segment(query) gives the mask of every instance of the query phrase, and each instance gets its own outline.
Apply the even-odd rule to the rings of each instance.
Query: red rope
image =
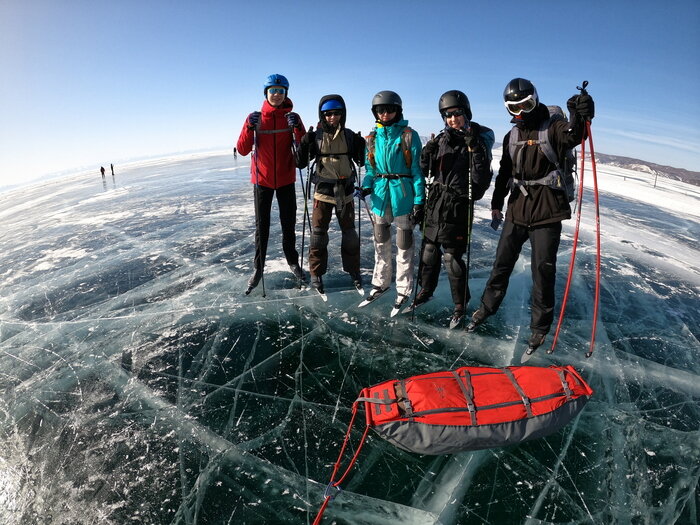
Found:
[[[586,354],[586,357],[590,357],[593,353],[595,340],[598,316],[600,293],[601,265],[601,252],[600,229],[599,196],[598,192],[597,177],[595,158],[590,122],[586,121],[586,130],[588,134],[592,167],[595,204],[596,236],[596,271],[595,294],[592,331],[589,350]]]
[[[580,226],[581,213],[584,183],[585,151],[585,136],[581,143],[581,171],[579,183],[579,190],[577,200],[577,209],[576,222],[573,240],[573,246],[569,266],[568,275],[557,325],[551,348],[546,352],[550,354],[554,352],[557,343],[565,312],[573,274]]]
[[[316,516],[313,525],[319,525],[323,515],[329,503],[336,495],[329,492],[334,488],[340,491],[339,487],[345,479],[356,462],[364,444],[370,428],[369,422],[367,423],[359,444],[347,468],[338,481],[334,481],[341,464],[342,458],[348,444],[352,428],[357,412],[359,401],[354,401],[352,409],[352,416],[340,451],[333,470],[330,480],[325,492],[325,499]],[[364,389],[360,395],[363,398]]]

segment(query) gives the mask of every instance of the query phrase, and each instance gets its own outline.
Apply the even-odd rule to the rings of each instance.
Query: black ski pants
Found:
[[[360,272],[360,241],[354,223],[355,215],[353,201],[348,202],[339,210],[336,205],[315,199],[312,216],[312,228],[309,252],[309,272],[315,276],[322,276],[327,272],[328,264],[328,233],[330,221],[334,210],[341,230],[341,258],[343,266],[343,270],[354,276]]]
[[[279,211],[279,216],[282,232],[282,248],[288,264],[299,264],[299,255],[296,249],[296,236],[295,231],[297,206],[296,201],[295,185],[293,183],[276,189],[254,185],[254,192],[256,215],[255,255],[254,262],[256,272],[262,271],[265,263],[270,227],[270,219],[273,197],[276,194]]]
[[[555,297],[556,260],[562,227],[560,222],[533,227],[520,226],[506,220],[501,234],[492,271],[481,299],[483,305],[489,314],[496,313],[506,294],[510,276],[519,257],[523,244],[529,239],[531,247],[531,271],[532,275],[531,320],[530,327],[533,332],[548,333],[553,320]]]
[[[467,280],[467,270],[466,265],[462,258],[466,250],[466,243],[462,242],[453,243],[440,243],[424,238],[421,254],[421,265],[420,280],[421,288],[432,295],[438,283],[444,249],[444,259],[454,305],[465,306],[470,297]]]

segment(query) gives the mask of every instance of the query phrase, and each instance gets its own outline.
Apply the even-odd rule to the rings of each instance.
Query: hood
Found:
[[[346,105],[344,100],[341,95],[335,94],[331,94],[322,97],[319,102],[318,109],[319,120],[318,124],[318,128],[322,129],[327,132],[331,131],[330,127],[326,124],[325,119],[322,114],[321,108],[326,101],[331,100],[336,100],[340,102],[343,107],[339,125],[341,129],[345,127],[346,119]]]

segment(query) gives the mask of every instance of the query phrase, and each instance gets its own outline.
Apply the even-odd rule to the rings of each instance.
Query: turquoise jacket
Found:
[[[369,142],[365,153],[366,157],[365,167],[366,173],[362,183],[362,188],[372,188],[372,211],[379,216],[384,216],[386,208],[390,205],[394,217],[410,213],[415,204],[424,204],[425,198],[425,181],[420,166],[420,155],[422,147],[418,133],[412,129],[411,147],[412,161],[410,170],[407,166],[401,141],[401,137],[404,130],[408,125],[408,120],[402,120],[390,126],[376,125],[375,130],[376,134],[375,139],[374,153],[375,167],[373,167],[369,157]],[[398,178],[383,178],[381,174],[406,175]]]

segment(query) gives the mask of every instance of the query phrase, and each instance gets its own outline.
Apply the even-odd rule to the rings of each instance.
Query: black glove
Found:
[[[294,112],[290,112],[285,115],[289,127],[291,128],[295,128],[299,127],[300,123],[300,118],[298,114]]]
[[[411,220],[414,226],[422,223],[424,216],[424,204],[414,204],[413,208],[409,215],[409,219]]]
[[[432,139],[427,142],[423,148],[423,151],[427,156],[432,157],[436,154],[439,148],[439,145],[437,140],[436,139]]]
[[[364,199],[368,195],[372,193],[372,188],[364,188],[356,187],[356,192],[355,190],[354,196],[357,197]]]
[[[474,149],[477,145],[477,141],[476,130],[472,127],[471,127],[465,131],[465,143],[470,151]]]
[[[591,96],[587,94],[581,94],[578,98],[575,109],[577,114],[586,120],[590,121],[594,116],[595,112],[594,102]]]
[[[248,128],[253,129],[251,128],[256,128],[260,121],[261,116],[261,112],[257,111],[250,113],[248,117],[247,118]]]

